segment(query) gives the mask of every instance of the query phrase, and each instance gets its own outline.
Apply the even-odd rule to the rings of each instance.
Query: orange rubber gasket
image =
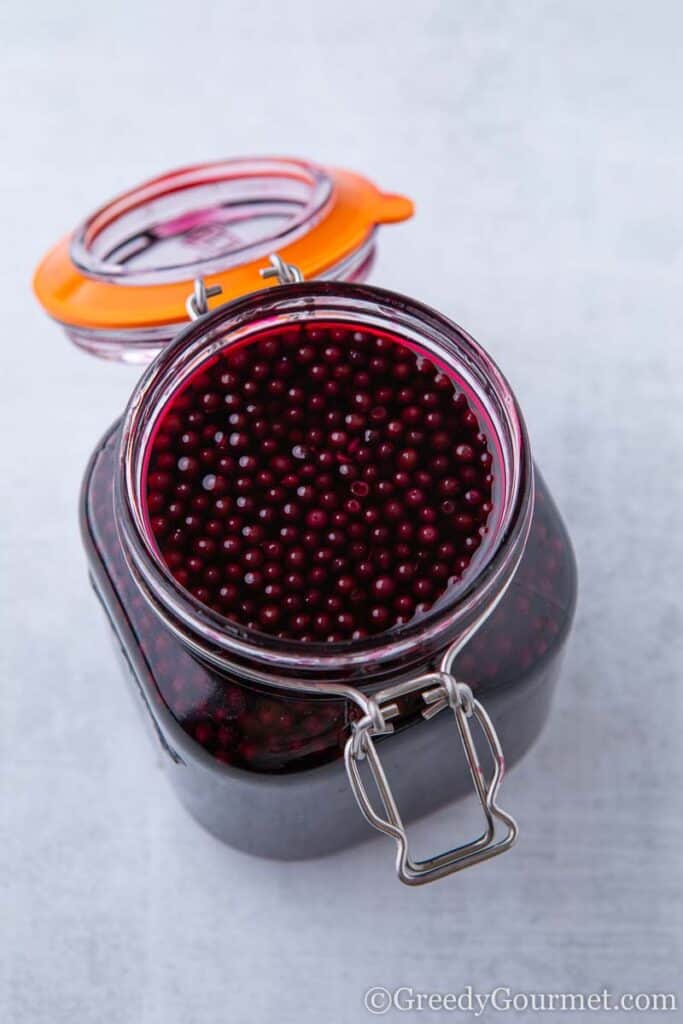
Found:
[[[72,233],[61,240],[41,261],[34,276],[33,287],[38,300],[54,319],[69,326],[110,331],[153,327],[184,322],[187,318],[185,303],[193,287],[193,278],[162,284],[127,284],[108,282],[84,274],[75,264],[71,255]],[[332,181],[331,195],[318,220],[307,233],[276,251],[284,261],[298,266],[306,279],[318,276],[361,246],[377,224],[403,221],[413,214],[413,203],[404,196],[380,192],[369,180],[346,170],[322,168]],[[216,305],[265,287],[259,271],[266,263],[261,258],[205,277],[207,287],[219,285],[222,291]],[[129,197],[127,193],[106,206],[96,217],[115,216],[117,207]]]

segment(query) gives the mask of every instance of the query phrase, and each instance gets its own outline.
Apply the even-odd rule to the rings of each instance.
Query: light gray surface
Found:
[[[11,4],[0,12],[2,266],[2,628],[0,810],[1,1022],[188,1024],[365,1020],[361,995],[372,984],[444,991],[507,985],[516,990],[677,990],[681,963],[681,732],[683,425],[681,142],[681,6],[666,2],[492,3],[180,4]],[[39,311],[27,289],[32,269],[44,249],[102,199],[154,172],[200,159],[251,152],[299,154],[360,169],[385,187],[414,195],[419,211],[413,223],[385,230],[374,281],[416,295],[456,318],[490,349],[508,373],[526,412],[535,451],[574,537],[582,581],[577,625],[552,722],[533,754],[505,780],[504,799],[523,827],[518,849],[487,866],[418,891],[395,882],[388,839],[309,865],[260,862],[221,847],[186,818],[166,786],[114,662],[103,618],[88,588],[75,517],[82,468],[98,436],[122,408],[137,373],[79,355]],[[430,819],[421,834],[430,848],[448,845],[464,822],[453,809]],[[470,1019],[424,1012],[418,1019]]]

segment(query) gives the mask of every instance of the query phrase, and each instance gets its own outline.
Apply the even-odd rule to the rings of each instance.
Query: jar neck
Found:
[[[115,485],[115,515],[124,553],[136,583],[149,604],[167,626],[194,654],[222,670],[234,670],[293,689],[311,689],[316,680],[355,679],[370,685],[374,679],[424,664],[454,645],[463,645],[493,610],[513,578],[526,544],[533,506],[533,472],[525,425],[509,385],[487,353],[460,328],[434,311],[400,295],[372,287],[334,283],[313,282],[269,289],[222,306],[189,326],[156,358],[134,391],[124,417]],[[326,643],[282,640],[236,624],[196,600],[176,582],[155,546],[146,514],[143,487],[145,461],[158,419],[177,389],[209,358],[230,346],[243,343],[266,326],[286,326],[312,320],[329,320],[390,331],[408,347],[430,359],[462,386],[490,441],[495,465],[493,511],[485,540],[464,577],[462,587],[419,618],[363,640]]]

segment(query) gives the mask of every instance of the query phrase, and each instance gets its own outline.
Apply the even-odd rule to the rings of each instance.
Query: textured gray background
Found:
[[[0,12],[2,358],[1,548],[3,589],[0,694],[0,1018],[1,1022],[187,1024],[366,1020],[361,995],[371,984],[443,991],[508,985],[517,990],[674,990],[679,986],[682,930],[681,855],[681,604],[683,468],[681,132],[681,4],[660,2],[498,3],[372,2],[190,5],[168,0],[163,4],[14,3]],[[525,409],[536,453],[573,533],[581,572],[581,597],[575,633],[553,719],[535,751],[507,778],[503,795],[523,826],[518,849],[492,864],[422,890],[404,890],[393,878],[391,842],[381,839],[322,862],[287,865],[258,861],[223,848],[185,817],[165,784],[112,657],[105,623],[87,585],[75,514],[81,472],[97,437],[122,408],[137,373],[79,355],[34,305],[27,282],[42,251],[102,199],[154,172],[205,158],[253,152],[298,154],[361,169],[387,189],[404,190],[419,203],[414,222],[384,231],[375,281],[420,297],[463,323],[492,351],[510,377]],[[425,845],[444,846],[467,824],[460,808],[432,817],[420,831]]]

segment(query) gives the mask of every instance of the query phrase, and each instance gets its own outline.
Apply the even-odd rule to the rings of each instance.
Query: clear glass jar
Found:
[[[546,719],[573,615],[576,592],[575,564],[567,533],[540,475],[534,472],[522,417],[507,382],[482,348],[450,320],[404,296],[361,285],[315,282],[268,289],[227,304],[196,320],[162,351],[138,384],[122,421],[109,431],[93,455],[82,489],[82,528],[94,586],[108,614],[143,709],[164,755],[164,764],[182,802],[201,824],[234,847],[269,857],[298,858],[328,853],[362,840],[368,832],[353,795],[369,821],[397,840],[399,876],[412,884],[434,878],[503,849],[514,837],[514,825],[498,847],[493,826],[511,821],[494,802],[505,759],[512,764],[530,747]],[[265,324],[291,324],[338,321],[353,327],[386,329],[460,381],[491,439],[495,463],[493,509],[485,538],[462,582],[422,616],[365,639],[330,643],[278,639],[236,624],[198,601],[176,581],[156,549],[143,503],[144,466],[156,423],[170,396],[208,359],[258,333]],[[490,826],[484,835],[465,847],[417,864],[408,859],[403,824],[471,790],[473,780]],[[477,719],[494,754],[493,773],[488,783],[480,771],[470,725]],[[361,761],[368,761],[384,802],[384,812],[374,812],[357,771]],[[401,780],[400,816],[382,769]],[[470,762],[453,763],[458,731]],[[458,729],[447,714],[430,715],[451,706]]]

